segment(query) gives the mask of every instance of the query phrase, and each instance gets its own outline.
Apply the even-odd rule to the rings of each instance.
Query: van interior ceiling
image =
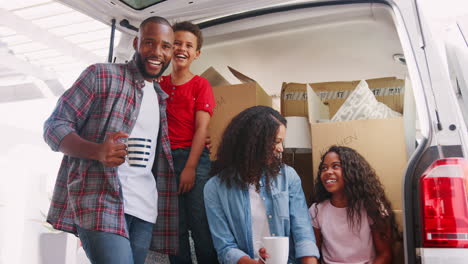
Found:
[[[254,24],[248,19],[210,27],[204,29],[205,43],[202,56],[193,65],[194,72],[201,73],[210,65],[235,84],[236,79],[229,73],[228,65],[254,78],[271,95],[279,95],[282,82],[310,82],[346,81],[393,76],[403,79],[406,77],[406,67],[394,60],[393,55],[403,53],[390,11],[384,5],[360,4],[317,7],[288,12],[287,16],[277,13],[257,17]]]

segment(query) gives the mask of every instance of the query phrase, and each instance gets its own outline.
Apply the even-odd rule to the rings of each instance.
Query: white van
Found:
[[[238,0],[188,0],[184,1],[146,0],[81,0],[59,0],[67,5],[109,25],[114,25],[123,35],[108,58],[112,62],[124,62],[133,55],[132,40],[141,21],[148,16],[157,15],[168,18],[171,22],[189,20],[199,24],[203,31],[205,41],[201,58],[193,64],[193,72],[199,74],[212,65],[231,82],[236,82],[226,68],[230,66],[252,77],[273,97],[280,97],[282,82],[317,83],[321,82],[357,80],[391,76],[405,80],[405,111],[403,111],[405,142],[408,151],[405,172],[392,176],[400,188],[385,186],[390,198],[401,202],[393,205],[399,213],[404,240],[404,263],[468,263],[468,169],[465,164],[468,153],[467,123],[468,119],[468,53],[467,49],[468,23],[462,21],[452,29],[453,40],[447,47],[447,64],[442,59],[425,22],[420,15],[416,1],[410,0],[342,0],[291,1],[267,0],[246,1]]]

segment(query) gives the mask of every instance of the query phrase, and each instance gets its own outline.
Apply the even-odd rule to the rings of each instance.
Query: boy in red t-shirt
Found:
[[[208,126],[215,104],[213,92],[210,83],[204,78],[193,74],[190,70],[191,63],[200,56],[203,39],[201,31],[197,25],[187,21],[174,24],[173,29],[175,34],[174,51],[172,61],[173,70],[171,74],[163,77],[160,83],[161,87],[169,96],[167,100],[167,114],[171,146],[175,172],[179,186],[179,255],[169,257],[172,264],[192,263],[190,254],[189,237],[188,231],[190,230],[194,241],[196,255],[198,263],[217,263],[217,256],[213,246],[212,240],[206,216],[203,195],[203,191],[205,184],[209,178],[211,164],[208,151],[205,147],[205,140],[208,134]]]

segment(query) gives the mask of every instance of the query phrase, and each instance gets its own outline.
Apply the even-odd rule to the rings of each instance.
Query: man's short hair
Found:
[[[170,27],[171,27],[171,25],[168,21],[168,20],[162,17],[156,16],[146,18],[140,25],[139,28],[140,32],[141,30],[146,24],[150,23],[154,23],[159,24],[166,25]]]
[[[185,21],[181,22],[176,22],[172,27],[174,32],[181,31],[186,31],[190,32],[197,37],[197,50],[200,50],[202,46],[203,42],[203,39],[202,32],[198,25],[191,23],[193,22],[188,21]]]

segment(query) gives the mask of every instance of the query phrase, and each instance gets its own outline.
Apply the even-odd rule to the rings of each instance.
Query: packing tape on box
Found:
[[[293,91],[289,92],[284,92],[283,95],[282,99],[285,100],[307,100],[307,92],[303,91]]]
[[[346,90],[342,91],[321,91],[317,92],[317,93],[321,100],[345,99],[351,94],[352,90]],[[371,90],[375,96],[385,96],[402,94],[404,91],[404,87],[400,86],[396,87],[372,88]],[[290,92],[284,92],[282,99],[285,100],[307,100],[307,92],[298,91],[296,92],[292,91]]]
[[[323,91],[317,92],[317,93],[321,100],[325,100],[344,99],[346,98],[354,91],[350,90],[347,90],[343,91]],[[403,94],[404,90],[404,87],[385,87],[383,88],[372,88],[371,90],[377,98],[377,96],[383,96],[396,95]]]

